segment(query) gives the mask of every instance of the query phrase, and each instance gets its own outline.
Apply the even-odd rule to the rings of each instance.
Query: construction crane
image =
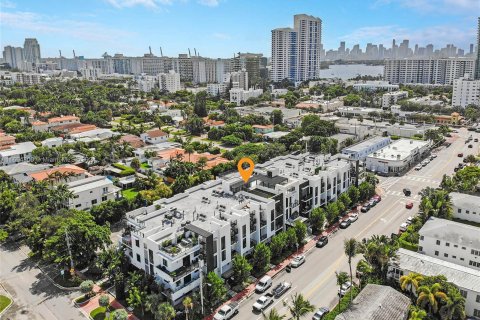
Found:
[[[162,58],[163,56],[162,47],[160,47],[160,52]]]
[[[194,48],[194,56],[197,56],[196,48]]]
[[[75,58],[76,57],[75,50],[73,50],[73,57]]]
[[[189,47],[188,49],[189,57],[191,57],[191,53]]]
[[[60,48],[59,50],[60,58],[62,58],[62,54]]]

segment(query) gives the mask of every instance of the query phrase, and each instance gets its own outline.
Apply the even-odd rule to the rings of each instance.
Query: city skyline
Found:
[[[248,21],[230,24],[232,12],[241,15],[249,5],[245,2],[223,1],[200,1],[110,0],[105,1],[91,1],[84,4],[67,3],[47,8],[30,1],[3,1],[1,9],[1,48],[7,45],[21,46],[25,38],[37,38],[42,47],[42,57],[57,57],[59,48],[67,58],[75,50],[77,55],[88,57],[99,57],[105,52],[112,54],[119,52],[131,56],[140,56],[147,52],[150,45],[154,54],[159,55],[161,46],[164,55],[173,56],[195,49],[203,56],[218,57],[232,57],[234,52],[258,52],[270,57],[270,31],[280,26],[290,26],[292,14],[304,13],[322,18],[323,24],[322,42],[325,50],[336,50],[342,40],[350,48],[357,44],[364,49],[368,43],[382,44],[387,48],[391,46],[392,39],[396,39],[398,43],[409,38],[411,46],[425,46],[431,42],[438,49],[451,43],[468,53],[470,44],[476,42],[475,18],[473,9],[479,2],[467,0],[454,3],[450,0],[417,1],[415,6],[412,1],[378,0],[360,4],[348,0],[341,5],[328,3],[312,7],[310,0],[295,4],[289,1],[275,2],[278,6],[274,15],[265,20],[264,9],[271,7],[273,2],[249,3],[257,9],[248,11]],[[150,30],[159,25],[159,34],[152,34]],[[121,21],[137,21],[127,26]],[[200,21],[200,16],[213,18]],[[402,19],[409,22],[408,26],[402,24]],[[91,8],[92,12],[85,12],[85,7]]]

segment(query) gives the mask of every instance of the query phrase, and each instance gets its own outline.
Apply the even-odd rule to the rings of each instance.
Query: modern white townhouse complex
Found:
[[[312,209],[334,200],[352,184],[353,176],[351,164],[344,160],[326,161],[323,156],[308,154],[298,154],[278,157],[266,163],[256,165],[253,175],[246,185],[238,173],[232,173],[216,180],[208,181],[167,199],[160,199],[150,206],[141,208],[127,213],[128,224],[132,231],[121,239],[134,266],[154,276],[157,282],[166,289],[162,292],[175,304],[179,303],[185,295],[198,288],[201,282],[200,273],[213,271],[220,275],[232,269],[232,257],[236,254],[246,255],[251,252],[256,244],[269,241],[271,237],[297,221],[306,220]]]
[[[384,76],[384,80],[394,84],[431,84],[452,85],[454,80],[463,77],[466,73],[473,74],[476,61],[472,58],[449,58],[433,59],[429,58],[425,59],[419,58],[405,58],[403,59],[389,59],[385,60]]]
[[[406,91],[393,91],[395,92],[390,92],[383,94],[382,99],[382,107],[383,109],[387,109],[391,106],[397,103],[398,100],[404,99],[408,97],[408,92]]]
[[[369,171],[386,174],[393,173],[399,173],[404,171],[411,167],[428,153],[429,149],[430,143],[426,141],[404,139],[400,139],[387,146],[368,155],[366,159],[366,167]]]
[[[23,143],[14,144],[9,146],[4,149],[0,150],[0,166],[6,166],[15,164],[23,162],[28,162],[32,160],[32,151],[37,148],[32,142],[21,142]]]
[[[419,243],[419,252],[426,254],[426,255],[467,267],[469,267],[480,271],[480,228],[449,220],[431,217],[419,231],[420,238]]]
[[[350,146],[342,149],[342,154],[346,155],[352,160],[360,160],[364,161],[368,155],[390,144],[390,137],[376,136],[371,138]]]
[[[454,80],[453,86],[452,105],[454,107],[458,106],[463,107],[470,105],[480,106],[480,80],[473,80],[467,76]]]
[[[390,260],[388,270],[387,277],[399,281],[401,276],[414,272],[426,276],[433,276],[444,275],[448,281],[457,287],[462,295],[465,299],[465,310],[467,316],[480,317],[480,270],[466,267],[450,262],[445,261],[438,258],[400,248],[397,252],[396,257]]]
[[[454,217],[464,220],[480,223],[480,197],[475,195],[466,194],[462,193],[452,192],[450,196],[452,204],[453,214]]]

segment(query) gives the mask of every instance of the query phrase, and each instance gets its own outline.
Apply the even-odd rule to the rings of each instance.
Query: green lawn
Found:
[[[144,169],[148,169],[152,167],[146,162],[145,162],[141,164],[141,168]]]
[[[107,319],[106,316],[106,308],[100,306],[95,309],[91,311],[90,316],[92,319],[97,320],[103,320]],[[115,309],[109,307],[109,312],[110,312],[108,320],[109,319],[113,319],[112,314]]]
[[[130,200],[135,198],[138,193],[139,192],[135,189],[137,188],[131,188],[123,190],[122,191],[122,196],[127,199]]]
[[[8,297],[3,295],[0,295],[0,313],[10,304],[12,300]]]

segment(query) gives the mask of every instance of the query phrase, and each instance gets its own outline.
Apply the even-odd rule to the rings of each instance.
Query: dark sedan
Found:
[[[351,224],[350,220],[346,219],[348,220],[345,220],[341,222],[339,227],[342,229],[344,229],[348,228]]]
[[[320,248],[324,247],[327,243],[328,245],[328,237],[326,236],[322,236],[316,243],[316,247]]]

